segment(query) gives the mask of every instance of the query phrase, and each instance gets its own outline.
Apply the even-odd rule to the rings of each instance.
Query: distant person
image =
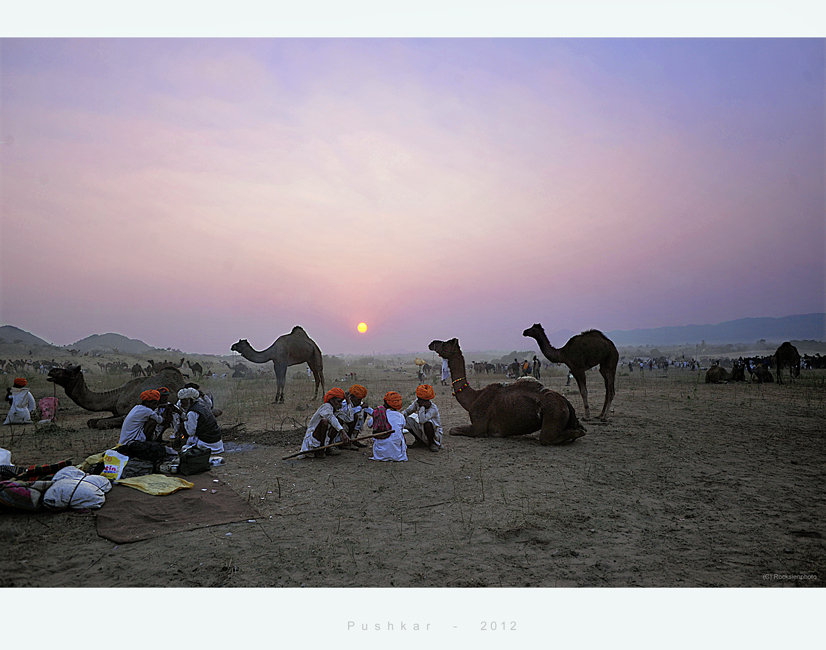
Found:
[[[177,395],[183,412],[182,419],[183,428],[188,437],[180,452],[183,452],[194,447],[209,449],[213,453],[222,453],[224,449],[221,429],[212,412],[201,400],[201,396],[197,388],[182,388]]]
[[[540,379],[540,370],[541,364],[536,355],[535,354],[532,361],[533,369],[532,373],[534,378],[538,380]]]
[[[440,379],[442,385],[448,385],[448,383],[450,376],[447,359],[443,359],[442,362]]]
[[[18,377],[14,379],[13,386],[7,391],[7,399],[10,404],[10,409],[4,421],[4,425],[15,424],[24,424],[31,423],[31,416],[36,407],[36,403],[27,386],[27,379]]]
[[[407,461],[407,447],[403,432],[405,423],[405,417],[400,411],[403,405],[403,398],[398,392],[390,391],[384,395],[383,405],[375,409],[370,423],[372,427],[374,436],[372,460],[385,461]],[[387,434],[375,436],[376,433],[386,432]]]
[[[312,457],[321,458],[327,455],[337,455],[341,453],[336,447],[325,450],[313,451],[317,448],[331,444],[338,435],[343,442],[348,443],[350,439],[345,428],[337,417],[337,412],[341,410],[346,394],[341,388],[335,387],[327,391],[323,399],[323,403],[316,411],[311,418],[302,443],[301,452],[307,452],[302,457],[307,458],[312,456],[309,452],[313,452]]]
[[[149,421],[153,421],[156,425],[163,423],[163,416],[158,410],[160,403],[160,394],[158,390],[145,390],[140,395],[141,403],[133,407],[124,419],[121,430],[118,444],[123,445],[133,442],[146,442],[145,427]]]
[[[419,446],[426,446],[433,452],[438,452],[441,448],[443,431],[441,426],[439,409],[432,401],[435,396],[435,391],[431,385],[423,384],[416,387],[416,399],[401,414],[406,417],[404,427],[414,436],[415,441],[412,447]]]

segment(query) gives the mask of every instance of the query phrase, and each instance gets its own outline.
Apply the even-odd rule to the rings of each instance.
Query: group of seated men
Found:
[[[418,385],[415,398],[406,409],[402,397],[397,391],[389,391],[384,395],[382,406],[369,408],[364,401],[367,395],[367,388],[359,384],[353,384],[347,392],[339,388],[332,388],[325,394],[323,402],[310,419],[301,448],[304,457],[322,458],[327,455],[340,455],[339,447],[351,448],[366,446],[359,439],[363,426],[371,427],[372,431],[372,459],[386,461],[407,461],[407,445],[404,433],[412,434],[414,441],[411,446],[421,446],[429,448],[431,452],[439,452],[442,444],[442,430],[439,411],[433,400],[435,392],[432,386],[425,384]]]

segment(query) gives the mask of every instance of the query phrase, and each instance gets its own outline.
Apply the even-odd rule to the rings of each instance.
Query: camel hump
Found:
[[[306,332],[303,328],[303,327],[297,325],[291,330],[291,334],[301,334],[306,336]]]

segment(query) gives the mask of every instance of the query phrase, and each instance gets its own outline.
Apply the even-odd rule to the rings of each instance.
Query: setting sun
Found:
[[[358,332],[363,333],[367,332],[367,327],[366,323],[362,322],[358,324],[357,328]]]

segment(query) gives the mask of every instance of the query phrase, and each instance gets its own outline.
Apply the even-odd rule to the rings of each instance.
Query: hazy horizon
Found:
[[[1,39],[0,184],[0,319],[63,346],[95,333],[116,332],[156,347],[223,355],[241,337],[260,350],[299,324],[329,354],[425,349],[430,340],[457,337],[467,350],[526,349],[522,330],[539,321],[547,331],[623,330],[824,312],[825,64],[822,38],[168,38]]]
[[[347,351],[329,351],[322,349],[323,354],[329,356],[382,356],[431,354],[426,347],[418,349],[388,349],[357,352]],[[62,348],[68,348],[91,337],[120,336],[149,345],[139,337],[130,337],[118,332],[95,332],[66,343],[58,343],[45,339],[36,332],[27,330],[8,323],[0,323],[0,327],[13,327],[38,338],[49,344]],[[490,348],[480,349],[468,348],[462,344],[463,352],[470,354],[481,354],[531,350],[538,355],[539,351],[533,339],[523,338],[524,345],[507,348]],[[695,344],[695,341],[671,342],[642,341],[638,342],[616,342],[618,348],[641,347],[649,346],[658,347],[678,347]],[[566,330],[546,331],[552,345],[560,347],[572,336],[579,333]],[[230,351],[223,353],[214,353],[174,348],[167,346],[151,346],[155,349],[193,355],[232,356],[237,354]],[[778,343],[782,340],[803,340],[826,341],[826,331],[819,338],[811,339],[806,335],[793,336],[789,334],[779,336],[765,335],[766,341]],[[674,327],[718,327],[727,323],[693,323]],[[741,345],[751,342],[742,337],[726,338],[725,343]],[[790,315],[784,318],[791,318],[803,316],[826,316],[826,313]],[[640,328],[636,330],[630,330],[629,334],[638,331],[656,331],[660,328]],[[723,339],[714,339],[709,342],[710,345],[723,344]],[[751,317],[742,320],[762,319],[762,317]],[[265,349],[269,345],[258,348]],[[613,331],[607,331],[609,335]]]

